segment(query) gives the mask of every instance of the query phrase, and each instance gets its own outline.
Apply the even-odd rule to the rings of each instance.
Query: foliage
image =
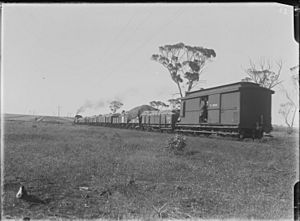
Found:
[[[186,91],[190,91],[195,85],[195,82],[199,82],[199,77],[206,63],[212,58],[216,56],[215,50],[201,47],[197,46],[190,46],[183,43],[176,43],[178,44],[160,46],[159,49],[160,54],[153,54],[151,58],[156,61],[163,65],[169,72],[173,81],[175,82],[178,88],[180,96],[183,97],[182,90],[186,87]]]
[[[169,106],[172,108],[170,109],[176,110],[180,109],[181,102],[180,98],[176,98],[178,99],[170,99],[168,100],[169,104]]]
[[[182,135],[178,134],[177,134],[173,136],[168,139],[168,143],[167,147],[168,149],[176,154],[179,154],[183,152],[186,146],[186,137]]]
[[[290,70],[291,72],[298,71],[299,71],[299,63],[298,65],[291,67]]]
[[[155,108],[160,110],[160,109],[168,107],[168,105],[161,101],[152,101],[149,103],[151,107]]]
[[[292,133],[293,129],[293,126],[296,113],[297,109],[293,103],[291,102],[287,102],[282,104],[281,103],[279,113],[284,117],[285,123],[288,127],[288,131],[287,131],[289,134]]]
[[[113,113],[117,113],[115,112],[123,106],[123,105],[124,104],[119,101],[112,101],[109,106],[109,107],[112,112]]]
[[[294,88],[296,89],[295,93],[299,93],[299,65],[290,69],[292,73],[294,73],[291,78],[293,83]]]
[[[299,105],[297,101],[295,101],[299,99],[292,98],[292,94],[297,95],[299,90],[299,76],[298,74],[294,74],[291,78],[294,86],[293,90],[289,93],[284,87],[283,89],[287,102],[283,103],[280,105],[279,114],[281,114],[284,119],[285,123],[286,124],[288,128],[287,132],[290,134],[293,132],[294,123],[296,114],[298,109],[299,109]]]
[[[253,82],[258,84],[263,87],[270,89],[283,82],[279,80],[282,68],[282,61],[280,61],[276,62],[276,63],[278,67],[277,71],[274,71],[272,65],[268,59],[267,63],[264,59],[261,59],[258,65],[255,65],[250,59],[250,66],[249,68],[244,70],[245,72],[248,76],[242,79],[243,82]]]

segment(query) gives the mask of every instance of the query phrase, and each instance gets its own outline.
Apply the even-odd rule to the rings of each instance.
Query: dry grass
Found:
[[[114,218],[141,218],[145,219],[162,218],[197,218],[282,219],[293,219],[293,185],[299,176],[297,168],[299,155],[298,139],[287,135],[277,131],[272,138],[268,138],[258,141],[246,140],[242,142],[223,138],[187,137],[187,149],[184,155],[174,155],[164,149],[170,134],[166,134],[120,129],[73,125],[67,122],[56,124],[47,122],[15,121],[5,120],[4,174],[3,217],[19,218],[27,216],[36,219],[66,218],[73,219]],[[30,193],[48,202],[47,204],[36,205],[14,198],[20,183],[24,184]]]

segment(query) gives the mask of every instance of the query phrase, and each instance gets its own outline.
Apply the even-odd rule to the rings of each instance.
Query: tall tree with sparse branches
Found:
[[[293,75],[292,75],[291,79],[294,87],[292,88],[290,88],[290,94],[287,89],[283,87],[283,91],[287,100],[287,102],[281,104],[280,106],[279,113],[283,116],[286,126],[287,124],[288,129],[287,131],[289,134],[293,132],[294,123],[297,111],[299,108],[299,104],[298,99],[300,99],[296,96],[295,95],[298,95],[299,89],[299,77],[298,73]],[[295,97],[294,98],[292,97],[294,94]]]
[[[163,65],[169,72],[173,81],[174,81],[178,88],[180,96],[183,97],[183,90],[189,92],[196,85],[195,83],[199,81],[199,77],[203,70],[205,65],[209,61],[214,57],[216,57],[216,53],[213,49],[209,49],[197,46],[190,46],[183,43],[176,43],[178,44],[159,46],[159,54],[153,54],[151,58],[156,61]]]
[[[278,68],[274,68],[269,59],[267,62],[265,59],[260,59],[260,61],[256,65],[251,59],[249,62],[250,67],[246,69],[244,69],[244,71],[248,76],[243,79],[242,80],[242,81],[247,82],[253,82],[258,84],[263,87],[270,89],[274,88],[274,87],[282,82],[279,79],[281,73],[282,67],[282,60],[275,62],[277,67]]]

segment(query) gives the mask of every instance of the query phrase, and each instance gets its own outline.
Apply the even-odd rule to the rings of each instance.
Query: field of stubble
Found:
[[[3,217],[16,219],[27,217],[34,219],[95,219],[99,218],[116,219],[140,218],[144,219],[173,218],[181,219],[185,218],[216,219],[236,218],[241,219],[293,219],[293,186],[298,176],[299,155],[298,138],[294,136],[288,136],[283,132],[274,132],[274,138],[267,138],[260,141],[245,140],[241,141],[225,138],[187,137],[187,147],[184,155],[175,155],[165,150],[167,139],[173,135],[159,133],[78,125],[74,125],[70,122],[56,123],[18,119],[6,119],[4,123],[4,148]],[[46,204],[37,204],[15,198],[20,184],[24,185],[30,194],[44,200]]]

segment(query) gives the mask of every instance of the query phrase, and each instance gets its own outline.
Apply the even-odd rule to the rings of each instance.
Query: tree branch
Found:
[[[285,89],[285,94],[287,98],[293,105],[293,106],[297,107],[297,106],[291,98],[286,90]]]

